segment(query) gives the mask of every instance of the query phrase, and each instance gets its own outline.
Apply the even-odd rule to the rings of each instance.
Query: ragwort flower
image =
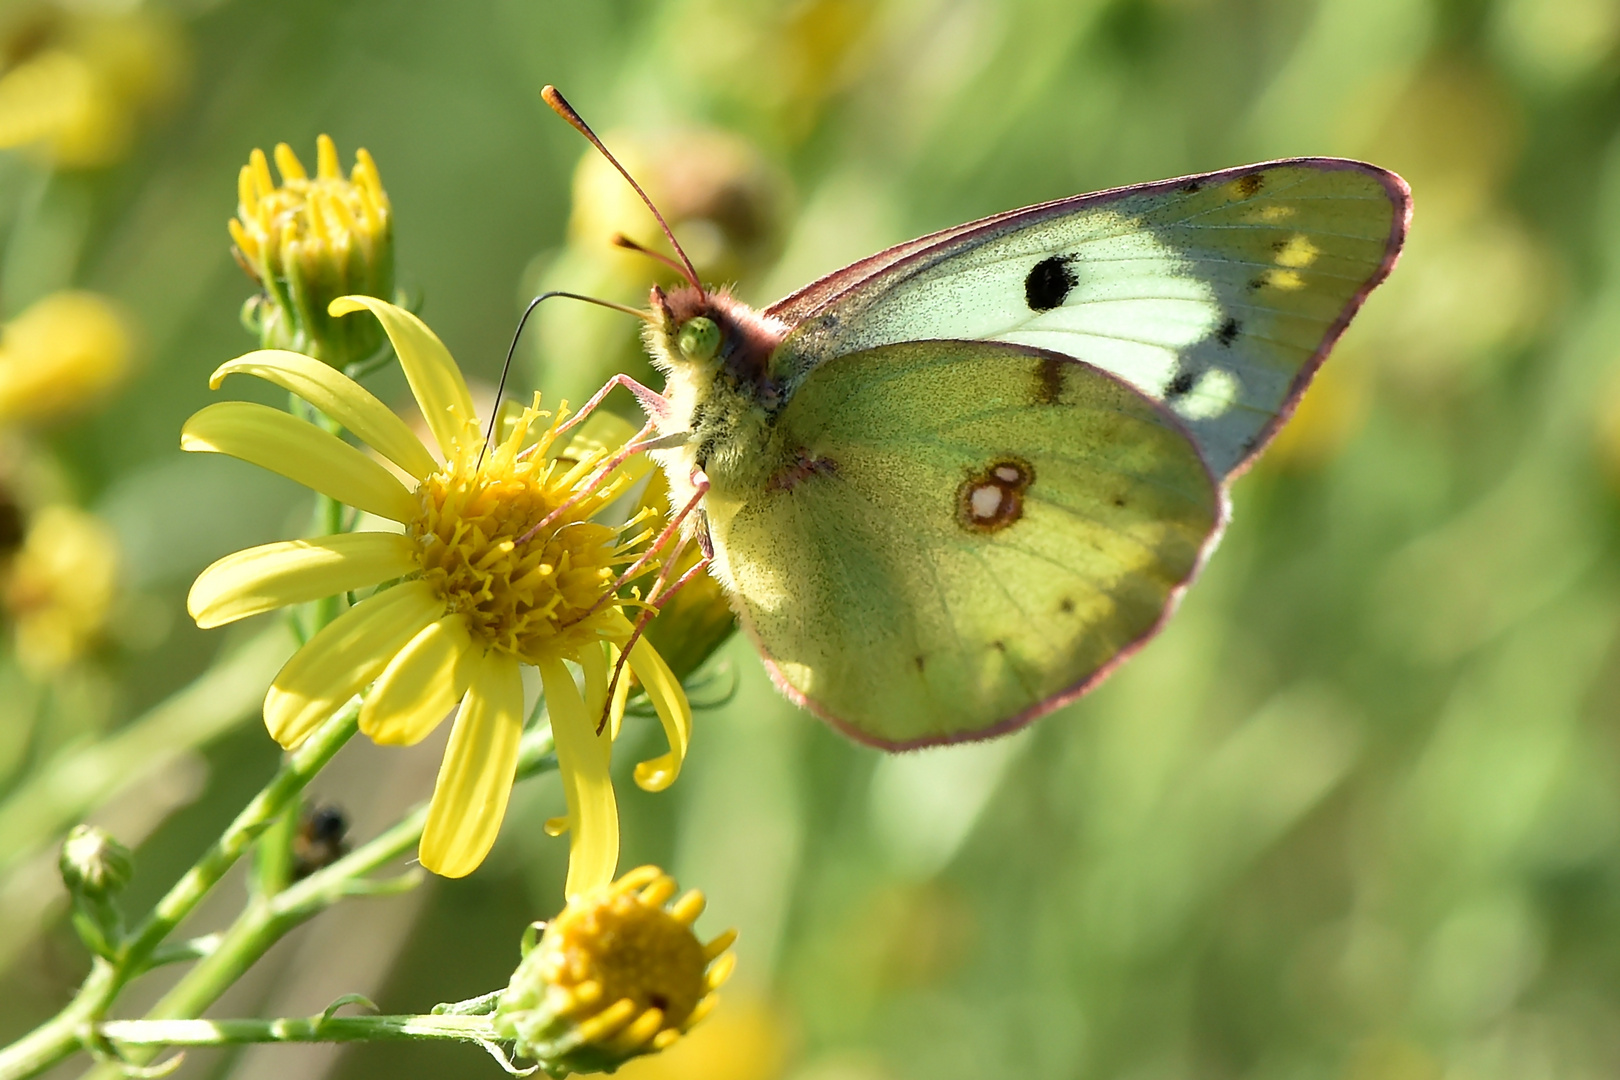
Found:
[[[85,654],[101,635],[119,588],[119,548],[111,529],[97,516],[64,503],[45,507],[32,517],[21,545],[0,574],[0,599],[14,624],[16,655],[24,668],[38,678],[60,671]]]
[[[129,321],[114,304],[97,294],[80,290],[67,290],[48,295],[29,306],[0,329],[0,422],[41,422],[63,418],[93,405],[111,393],[127,377],[133,350]]]
[[[321,629],[291,658],[272,683],[263,708],[269,732],[285,747],[295,747],[347,701],[370,686],[359,715],[360,730],[379,744],[415,744],[461,702],[437,781],[419,851],[422,865],[445,876],[464,876],[479,864],[495,840],[513,779],[524,715],[520,664],[537,666],[544,687],[567,801],[571,854],[567,891],[570,897],[610,881],[617,859],[619,825],[607,765],[628,682],[621,680],[609,724],[598,734],[614,662],[633,631],[615,580],[641,550],[636,521],[612,526],[593,519],[631,482],[626,474],[595,482],[611,450],[576,438],[565,457],[556,454],[564,415],[523,408],[499,443],[487,448],[463,376],[440,340],[411,313],[372,297],[352,296],[333,302],[334,316],[368,309],[382,322],[442,457],[441,464],[399,417],[347,376],[306,355],[276,350],[255,351],[219,367],[211,384],[233,373],[252,373],[297,394],[410,476],[414,491],[373,458],[312,423],[260,404],[223,401],[200,410],[183,427],[183,448],[225,453],[271,469],[347,505],[403,525],[403,532],[364,531],[262,545],[223,558],[201,573],[190,593],[188,608],[200,626],[211,627],[276,608],[383,585]],[[661,718],[671,751],[635,771],[641,787],[659,791],[675,779],[689,738],[691,714],[683,689],[644,638],[630,648],[628,662]],[[583,696],[565,662],[575,662],[583,672]]]
[[[513,1041],[519,1054],[537,1061],[552,1077],[578,1072],[613,1071],[629,1059],[666,1049],[710,1013],[719,1000],[716,992],[734,969],[736,931],[728,930],[704,944],[691,929],[706,903],[696,889],[676,899],[676,882],[654,866],[642,866],[610,883],[571,898],[561,914],[544,926],[543,936],[526,950],[497,1006],[494,1023],[499,1036]]]

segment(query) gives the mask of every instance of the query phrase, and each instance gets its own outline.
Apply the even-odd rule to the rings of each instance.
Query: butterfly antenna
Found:
[[[677,273],[685,276],[686,272],[685,267],[679,262],[662,253],[649,248],[621,233],[615,233],[610,242],[615,246],[650,258],[672,269]]]
[[[610,301],[564,291],[549,291],[533,298],[529,303],[520,319],[507,352],[498,384],[484,441],[480,451],[478,466],[492,440],[504,389],[519,340],[528,320],[541,303],[551,298],[567,298],[627,313],[648,322],[653,322],[653,317],[650,313]]]
[[[548,84],[541,91],[542,98],[555,112],[569,123],[593,144],[633,188],[654,216],[679,257],[680,264],[677,268],[700,294],[704,292],[701,282],[690,260],[676,239],[668,223],[651,199],[633,177],[609,151],[598,137],[554,86]]]

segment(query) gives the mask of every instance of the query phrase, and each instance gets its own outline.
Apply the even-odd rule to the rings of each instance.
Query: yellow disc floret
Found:
[[[577,660],[585,646],[606,640],[621,617],[603,599],[621,568],[634,558],[642,535],[623,537],[632,523],[616,527],[589,520],[625,490],[627,478],[614,479],[592,489],[580,487],[582,478],[602,465],[603,452],[578,461],[548,457],[562,415],[554,417],[533,446],[525,446],[535,422],[548,415],[531,406],[522,411],[505,441],[485,451],[480,440],[464,440],[452,460],[418,487],[421,514],[406,529],[416,544],[424,579],[445,601],[449,612],[463,615],[472,637],[532,664],[550,656]]]

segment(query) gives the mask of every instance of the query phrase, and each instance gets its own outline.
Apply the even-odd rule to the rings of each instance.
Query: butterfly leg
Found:
[[[606,397],[615,388],[623,386],[633,394],[654,427],[661,428],[674,420],[673,408],[667,399],[624,374],[616,374],[570,418],[558,427],[558,433],[566,432],[584,420]]]
[[[639,615],[631,633],[622,647],[610,681],[607,696],[609,704],[599,721],[596,731],[600,735],[609,719],[609,710],[624,667],[634,646],[640,639],[648,625],[666,603],[697,575],[707,570],[713,558],[706,555],[698,560],[665,591],[660,594],[656,590],[666,578],[667,571],[674,566],[685,549],[683,541],[667,562],[649,597],[657,596],[656,606],[652,604]]]
[[[665,591],[670,573],[679,562],[689,540],[683,537],[666,560],[645,599],[647,606],[638,617],[631,634],[624,644],[610,680],[607,698],[610,705],[631,650],[662,606],[698,574],[707,570],[714,557],[706,526],[701,525],[695,532],[703,556]],[[701,472],[694,471],[692,479],[695,490],[693,496],[673,518],[641,562],[675,535],[686,518],[694,513],[703,514],[697,506],[709,489],[709,482]],[[609,718],[609,712],[605,710],[597,729],[599,735]]]
[[[700,491],[694,495],[680,511],[671,517],[665,528],[643,554],[628,568],[617,579],[588,610],[565,625],[570,625],[591,616],[605,604],[622,587],[641,573],[663,550],[680,529],[686,518],[693,513],[704,494]],[[684,547],[684,542],[679,544],[666,562],[649,595],[649,599],[666,581],[669,568],[677,561]]]

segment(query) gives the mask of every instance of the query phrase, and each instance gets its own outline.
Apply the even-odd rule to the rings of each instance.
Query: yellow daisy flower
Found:
[[[360,449],[289,413],[248,402],[221,402],[198,411],[184,426],[181,445],[187,450],[225,453],[270,469],[359,510],[404,525],[403,532],[364,531],[269,544],[235,553],[207,568],[192,586],[187,607],[200,627],[212,627],[281,607],[389,583],[333,620],[295,654],[273,681],[263,707],[268,730],[283,747],[293,748],[350,699],[370,686],[359,715],[360,730],[378,743],[408,745],[423,739],[460,702],[419,849],[421,864],[443,876],[460,877],[478,866],[495,840],[513,780],[524,713],[520,664],[537,666],[544,687],[567,803],[571,849],[567,894],[576,896],[611,881],[618,856],[618,813],[607,767],[627,684],[622,679],[608,726],[596,731],[606,706],[611,667],[633,631],[613,584],[647,535],[593,519],[631,483],[627,474],[595,482],[611,450],[597,446],[555,456],[564,417],[524,408],[499,443],[487,449],[465,380],[446,348],[415,315],[377,298],[350,295],[332,302],[334,316],[368,309],[389,336],[443,463],[412,434],[406,423],[353,380],[310,356],[279,350],[255,351],[219,367],[210,385],[235,372],[257,375],[298,395],[411,477],[413,489]],[[676,778],[690,736],[691,712],[682,687],[644,638],[629,649],[628,666],[648,693],[668,738],[670,752],[637,768],[638,784],[659,791]],[[579,665],[583,695],[565,661]]]

